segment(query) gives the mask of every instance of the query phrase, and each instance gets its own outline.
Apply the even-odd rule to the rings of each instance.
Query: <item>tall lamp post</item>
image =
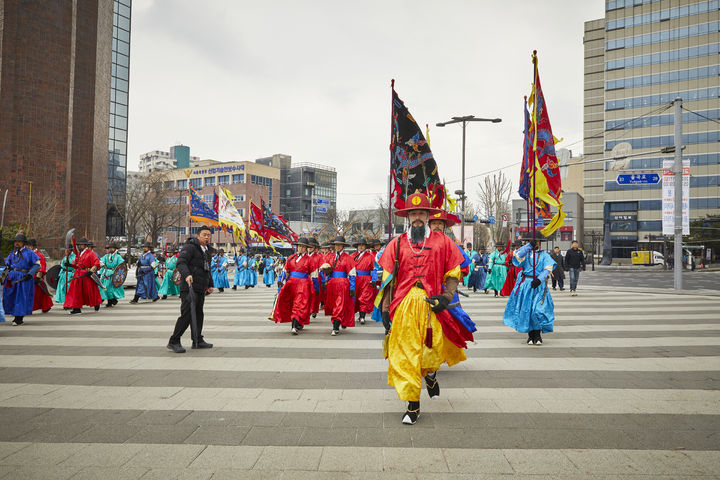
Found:
[[[461,191],[463,192],[461,196],[462,209],[461,226],[461,232],[460,236],[461,244],[465,246],[464,232],[465,222],[465,201],[466,197],[465,180],[465,156],[466,134],[466,125],[470,122],[485,122],[500,123],[502,120],[498,118],[491,119],[487,118],[477,118],[473,115],[466,115],[468,116],[456,117],[451,117],[451,121],[436,123],[436,127],[443,127],[450,124],[458,123],[462,123],[462,182]]]

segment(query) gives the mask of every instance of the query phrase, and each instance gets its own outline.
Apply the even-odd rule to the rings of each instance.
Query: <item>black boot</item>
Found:
[[[251,287],[249,285],[245,285],[245,288],[246,290]]]
[[[23,318],[25,317],[23,316],[15,316],[13,321],[12,324],[14,326],[19,326],[24,324]]]
[[[436,377],[436,372],[432,372],[425,376],[426,387],[429,395],[431,399],[439,397],[440,389],[439,384]]]
[[[294,335],[298,335],[298,331],[299,329],[297,328],[298,324],[298,322],[297,320],[293,318],[292,320],[291,327],[291,333]]]
[[[499,296],[499,294],[498,290],[494,290],[494,296],[497,297]]]
[[[224,288],[220,288],[218,289],[220,293],[224,292]]]
[[[402,418],[402,423],[407,425],[411,425],[415,424],[419,416],[420,412],[420,402],[418,401],[415,402],[411,401],[408,404],[407,409]]]
[[[162,298],[163,300],[167,299],[167,295],[163,295]]]
[[[365,323],[365,319],[366,313],[364,312],[360,312],[359,315],[359,321],[361,325],[364,325]]]
[[[237,285],[233,285],[232,290],[237,290]]]
[[[137,304],[139,299],[139,295],[135,295],[133,299],[129,303],[133,304]]]
[[[340,328],[341,324],[340,320],[335,320],[331,323],[333,323],[333,329],[331,333],[332,337],[333,336],[339,335],[340,332]]]
[[[69,313],[70,315],[74,315],[81,314],[82,312],[80,308],[73,308]]]
[[[476,293],[477,291],[477,289],[474,285],[473,289],[473,293]]]
[[[100,305],[96,305],[95,307],[94,305],[94,310],[97,311],[99,311],[100,307]]]

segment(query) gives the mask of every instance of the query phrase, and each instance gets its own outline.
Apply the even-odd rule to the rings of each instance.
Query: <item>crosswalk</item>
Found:
[[[501,324],[505,300],[476,292],[462,303],[479,327],[465,363],[440,371],[441,398],[421,400],[421,419],[412,428],[399,423],[404,406],[386,383],[387,362],[381,356],[382,327],[373,322],[343,331],[339,337],[330,337],[330,323],[321,313],[298,337],[290,335],[289,326],[267,321],[275,290],[263,288],[212,294],[207,300],[205,336],[216,348],[176,355],[165,348],[179,310],[179,299],[89,311],[75,318],[56,308],[47,314],[27,317],[25,327],[0,326],[0,478],[414,478],[649,478],[716,477],[720,471],[720,297],[637,293],[622,289],[586,288],[577,297],[555,292],[556,332],[544,336],[544,346],[526,346],[524,337]]]

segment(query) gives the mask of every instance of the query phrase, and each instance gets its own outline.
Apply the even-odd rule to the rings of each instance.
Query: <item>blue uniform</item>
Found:
[[[4,310],[1,299],[0,300],[0,323],[6,321],[5,319]],[[0,274],[1,274],[5,271],[7,267],[5,266],[0,266]],[[0,285],[0,298],[2,295],[2,285]]]
[[[221,288],[228,288],[230,287],[227,274],[227,267],[228,261],[225,256],[217,255],[213,257],[211,264],[211,269],[213,281],[214,288],[220,289]]]
[[[8,269],[10,270],[4,285],[3,306],[6,315],[12,315],[20,317],[32,314],[34,298],[35,286],[33,278],[23,281],[18,281],[27,274],[33,276],[40,268],[40,258],[35,252],[27,248],[23,247],[20,251],[13,250],[5,260]],[[17,282],[13,286],[13,282]]]
[[[545,333],[553,331],[554,315],[554,307],[552,298],[547,288],[546,279],[555,267],[556,263],[546,251],[532,252],[532,247],[528,244],[515,251],[513,258],[513,264],[522,268],[522,272],[518,275],[515,286],[508,300],[503,318],[503,323],[522,333],[539,330]],[[531,286],[533,278],[533,273],[542,283],[534,290]]]
[[[475,288],[482,291],[484,288],[487,271],[488,257],[485,253],[481,253],[477,252],[472,259],[474,269],[470,276],[468,287],[471,288]]]
[[[257,284],[257,272],[256,261],[252,256],[248,260],[247,268],[246,281],[245,285],[253,287]]]
[[[242,256],[235,256],[235,260],[236,268],[234,274],[233,282],[233,286],[244,286],[247,282],[247,256],[243,254]]]
[[[142,253],[137,263],[138,276],[137,280],[136,297],[147,299],[154,299],[159,298],[157,290],[157,285],[155,281],[155,269],[152,264],[157,261],[155,256],[149,252]]]
[[[263,260],[265,262],[265,266],[263,274],[263,282],[267,287],[275,283],[275,273],[273,267],[274,262],[272,258],[267,258]]]

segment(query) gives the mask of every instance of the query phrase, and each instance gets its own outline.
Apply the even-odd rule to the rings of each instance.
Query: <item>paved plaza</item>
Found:
[[[596,287],[588,271],[576,297],[554,292],[557,332],[545,335],[543,347],[526,346],[523,336],[502,325],[502,313],[507,300],[477,293],[462,302],[477,324],[476,343],[468,349],[468,361],[440,372],[441,398],[431,402],[423,392],[420,421],[412,427],[400,424],[405,405],[386,384],[387,363],[381,356],[382,327],[371,322],[331,338],[329,321],[321,314],[298,337],[290,336],[288,325],[277,325],[267,320],[275,289],[259,288],[213,294],[207,299],[205,336],[216,348],[176,355],[165,348],[180,307],[178,298],[151,303],[127,304],[71,318],[60,309],[26,318],[26,327],[0,326],[0,479],[389,479],[592,478],[633,479],[720,478],[720,295],[680,295],[636,292],[624,287]]]

